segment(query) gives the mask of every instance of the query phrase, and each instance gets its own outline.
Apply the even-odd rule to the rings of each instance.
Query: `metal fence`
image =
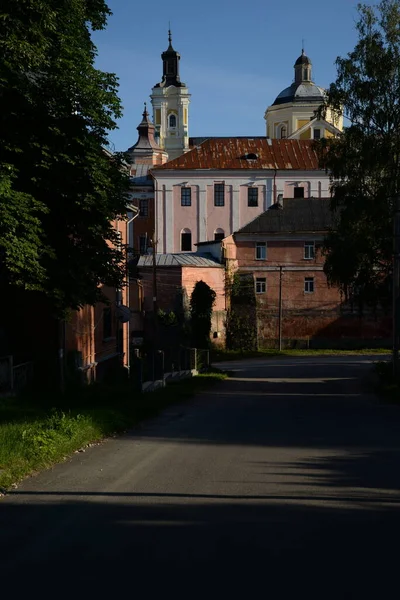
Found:
[[[177,375],[195,371],[202,372],[206,371],[210,365],[209,351],[192,348],[182,347],[153,351],[145,351],[132,350],[131,355],[130,375],[136,387],[141,387],[143,383],[159,381],[169,377],[173,377]]]
[[[0,357],[0,393],[18,393],[24,390],[33,380],[34,370],[34,366],[32,361],[22,363],[14,365],[13,355],[9,355]]]

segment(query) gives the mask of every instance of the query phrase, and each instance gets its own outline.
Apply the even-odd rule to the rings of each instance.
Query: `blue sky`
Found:
[[[113,14],[105,31],[93,33],[98,50],[97,67],[105,71],[116,73],[120,83],[119,93],[124,107],[124,116],[118,123],[119,129],[110,133],[110,139],[116,150],[125,150],[138,140],[136,128],[141,119],[144,101],[148,102],[152,87],[161,80],[162,70],[161,54],[168,46],[167,31],[170,20],[174,47],[181,55],[181,80],[188,85],[191,96],[189,128],[190,136],[216,136],[265,135],[264,112],[281,90],[291,84],[293,76],[293,65],[300,52],[304,37],[306,52],[313,61],[313,80],[325,88],[335,79],[335,59],[351,51],[357,40],[355,28],[357,0],[284,0],[254,0],[248,3],[241,0],[179,0],[140,2],[129,0],[107,0]]]

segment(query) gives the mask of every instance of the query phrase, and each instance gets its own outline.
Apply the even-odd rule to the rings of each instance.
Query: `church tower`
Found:
[[[180,79],[179,70],[180,55],[172,46],[172,38],[170,30],[168,37],[169,43],[168,49],[161,56],[163,63],[163,72],[162,81],[153,87],[151,97],[153,109],[153,120],[156,129],[155,134],[159,146],[168,153],[168,159],[172,160],[189,150],[189,135],[188,128],[190,95],[186,86]]]
[[[331,137],[340,134],[343,128],[343,115],[328,111],[325,121],[317,117],[318,110],[324,101],[326,92],[323,88],[315,84],[312,79],[312,62],[302,48],[302,52],[294,64],[294,82],[279,94],[272,105],[268,107],[265,117],[267,128],[267,135],[271,138],[308,139],[319,139],[323,137]]]

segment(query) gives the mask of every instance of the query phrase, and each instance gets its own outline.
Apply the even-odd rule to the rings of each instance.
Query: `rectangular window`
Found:
[[[317,128],[313,130],[313,136],[315,140],[317,140],[321,139],[321,130]]]
[[[256,260],[266,260],[266,254],[267,246],[266,242],[256,242]]]
[[[220,183],[218,184],[214,184],[214,205],[217,206],[224,206],[225,202],[225,185],[224,183]]]
[[[248,206],[251,207],[257,207],[258,205],[258,188],[256,187],[249,187],[248,190]]]
[[[304,198],[304,187],[295,187],[294,190],[294,198]]]
[[[181,206],[191,206],[191,188],[189,187],[181,187]]]
[[[309,242],[305,242],[304,245],[304,259],[309,260],[311,260],[315,258],[315,243],[316,242],[313,241]]]
[[[259,294],[266,293],[266,278],[256,278],[256,293]]]
[[[147,235],[140,235],[139,238],[139,251],[140,255],[143,255],[147,253]]]
[[[107,307],[103,309],[103,339],[106,339],[112,337],[112,316],[111,307]]]
[[[314,293],[314,277],[306,277],[304,281],[304,292],[307,293]]]
[[[147,217],[148,215],[148,200],[147,198],[143,198],[139,200],[139,216],[142,217]]]

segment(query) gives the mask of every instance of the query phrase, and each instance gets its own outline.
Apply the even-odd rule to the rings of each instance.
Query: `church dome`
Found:
[[[286,103],[301,102],[309,102],[311,103],[318,102],[322,103],[325,96],[325,90],[312,82],[303,82],[299,84],[294,83],[280,93],[274,101],[273,106]]]
[[[295,64],[295,66],[300,65],[310,65],[312,64],[311,61],[307,55],[303,51],[302,53],[296,61]]]
[[[322,103],[325,96],[325,90],[315,84],[312,80],[312,63],[309,57],[305,53],[303,48],[302,53],[296,61],[294,65],[294,69],[295,73],[294,82],[280,93],[275,100],[272,106],[288,103]]]

